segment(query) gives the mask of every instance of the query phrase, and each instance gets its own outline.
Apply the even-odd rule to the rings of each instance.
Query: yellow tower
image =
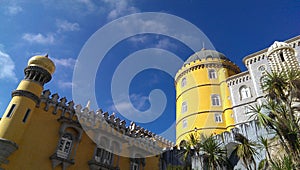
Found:
[[[12,98],[0,122],[0,146],[5,146],[12,151],[17,148],[22,139],[24,133],[30,124],[30,120],[33,114],[37,104],[40,100],[40,96],[43,90],[43,85],[51,80],[52,76],[51,76],[55,70],[55,66],[53,62],[47,56],[35,56],[31,58],[28,62],[28,66],[24,69],[25,76],[23,80],[19,84],[16,90],[12,92]],[[4,154],[0,150],[0,158],[9,156]],[[2,145],[5,143],[7,145]]]
[[[223,54],[213,50],[208,50],[202,49],[201,51],[197,52],[188,58],[181,69],[177,73],[175,77],[176,99],[176,142],[178,145],[181,141],[186,140],[190,133],[192,133],[196,131],[207,135],[220,133],[230,129],[234,126],[234,119],[230,99],[230,93],[225,79],[240,72],[240,69]]]

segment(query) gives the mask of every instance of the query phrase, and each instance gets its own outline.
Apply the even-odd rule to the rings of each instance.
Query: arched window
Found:
[[[209,69],[208,72],[209,78],[212,79],[216,79],[217,77],[216,71],[213,69]]]
[[[242,88],[241,86],[239,91],[241,100],[248,98],[252,97],[251,96],[251,93],[250,88],[246,86],[242,86]]]
[[[182,128],[186,128],[188,123],[187,124],[187,120],[185,118],[182,122]]]
[[[262,65],[258,67],[258,70],[261,71],[261,72],[266,70],[266,69],[265,65]]]
[[[70,133],[64,133],[59,142],[57,152],[57,156],[64,159],[68,159],[68,158],[70,154],[72,149],[73,137]]]
[[[181,87],[185,87],[187,83],[186,78],[185,76],[183,79],[182,77],[181,86]]]
[[[187,112],[187,102],[185,100],[182,104],[181,111],[181,113],[183,113]]]
[[[212,106],[221,106],[220,96],[217,94],[212,94],[211,96],[211,100]]]

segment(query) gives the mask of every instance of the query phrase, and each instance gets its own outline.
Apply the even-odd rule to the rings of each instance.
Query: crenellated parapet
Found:
[[[247,56],[243,59],[243,61],[247,68],[248,66],[249,68],[249,65],[259,62],[266,59],[266,55],[267,49],[263,49],[265,50],[262,50]]]
[[[250,77],[249,71],[245,71],[245,72],[240,73],[232,76],[227,79],[226,81],[229,87],[232,86],[242,83],[247,82],[245,81],[251,80],[251,75]]]
[[[267,57],[268,48],[266,48],[264,49],[249,55],[244,58],[243,61],[247,68],[248,66],[249,68],[249,65],[259,62],[266,59]],[[300,46],[300,36],[297,36],[295,37],[285,41],[284,42],[288,44],[291,48],[295,48]]]
[[[185,63],[183,67],[180,69],[178,71],[175,77],[175,83],[177,83],[179,79],[185,75],[190,72],[198,69],[209,68],[226,68],[236,73],[236,74],[240,72],[240,70],[238,66],[234,63],[227,59],[215,58],[207,57],[209,58],[201,59],[196,59],[196,60],[189,63]]]
[[[116,117],[115,113],[110,114],[107,112],[103,112],[102,109],[98,109],[96,112],[80,105],[75,105],[73,101],[66,102],[68,100],[64,97],[60,98],[57,93],[51,95],[51,93],[49,90],[45,90],[40,97],[40,101],[36,106],[54,115],[57,115],[59,121],[66,122],[82,129],[90,136],[97,145],[101,146],[104,139],[110,141],[110,145],[106,149],[110,150],[113,143],[118,145],[120,149],[120,155],[123,146],[126,146],[127,149],[131,147],[146,151],[147,155],[157,153],[161,153],[163,147],[169,147],[175,145],[174,143],[144,128],[139,126],[132,121],[128,127],[126,121]],[[134,153],[127,153],[132,155]],[[143,156],[145,155],[139,154]]]
[[[48,112],[50,111],[55,115],[59,113],[60,113],[60,117],[64,117],[75,122],[77,122],[77,118],[75,114],[74,103],[75,102],[71,101],[67,102],[67,99],[64,97],[60,98],[58,94],[56,93],[51,95],[51,94],[50,90],[47,90],[43,91],[41,96],[40,97],[40,101],[37,105],[37,107],[40,107],[43,103],[44,105],[42,109]],[[54,109],[49,109],[52,108]]]

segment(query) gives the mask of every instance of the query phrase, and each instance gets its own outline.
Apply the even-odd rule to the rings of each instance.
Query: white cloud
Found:
[[[17,81],[16,75],[14,71],[15,71],[15,65],[10,56],[7,54],[1,51],[0,52],[0,79],[7,79],[15,81]]]
[[[78,2],[84,4],[87,8],[89,12],[90,12],[94,11],[96,7],[94,3],[90,0],[77,0]]]
[[[51,58],[51,59],[55,64],[57,66],[61,66],[69,68],[73,68],[76,62],[76,60],[72,58],[63,58],[59,59],[55,58]]]
[[[136,35],[136,31],[139,30],[139,32],[149,32],[147,33],[156,32],[160,32],[160,34],[164,35],[169,33],[170,29],[174,29],[172,28],[168,28],[167,25],[158,19],[154,18],[149,19],[145,19],[138,16],[132,16],[130,22],[126,21],[128,20],[123,20],[121,23],[120,21],[116,27],[116,29],[120,29],[127,32],[127,33],[131,34],[135,33]],[[132,22],[133,21],[135,22]]]
[[[72,88],[73,84],[72,82],[68,82],[60,80],[58,82],[58,86],[63,89],[70,88]]]
[[[15,15],[23,11],[22,7],[15,5],[11,5],[13,6],[8,6],[6,10],[6,13],[9,15]]]
[[[143,96],[139,94],[132,94],[131,93],[130,98],[134,105],[138,110],[140,110],[145,107],[145,105],[147,101],[149,98],[148,96]]]
[[[138,36],[134,36],[129,38],[128,40],[134,43],[144,43],[148,41],[150,39],[146,36],[144,35],[140,35]]]
[[[166,49],[171,49],[169,48],[173,49],[177,48],[177,45],[171,42],[170,41],[169,39],[163,38],[159,40],[155,47],[157,48]]]
[[[53,34],[42,35],[41,33],[36,34],[26,33],[25,33],[22,38],[27,41],[31,43],[44,44],[50,44],[54,43],[55,39]]]
[[[114,112],[118,112],[117,111],[116,107],[117,108],[124,111],[124,110],[128,112],[132,112],[132,108],[133,106],[138,110],[140,110],[144,108],[146,103],[147,102],[149,98],[148,96],[144,96],[139,94],[132,94],[129,96],[132,102],[129,102],[127,101],[125,96],[120,96],[120,97],[117,102],[116,100],[115,103],[109,107],[109,111],[110,110]]]
[[[110,20],[112,20],[121,16],[134,13],[139,12],[139,9],[138,9],[132,5],[130,0],[102,0],[106,3],[110,5],[111,9],[111,11],[109,13],[107,18]]]
[[[58,20],[57,19],[56,24],[58,28],[58,32],[73,31],[79,31],[80,29],[80,27],[78,23],[73,23],[69,22],[66,20]]]

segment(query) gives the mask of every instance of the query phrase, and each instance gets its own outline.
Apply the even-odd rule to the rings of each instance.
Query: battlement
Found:
[[[232,76],[227,79],[226,81],[229,87],[232,86],[242,83],[246,81],[251,80],[251,75],[250,77],[249,71],[245,71],[245,72],[240,73]]]
[[[45,90],[40,97],[40,101],[37,105],[37,107],[43,106],[44,111],[51,112],[55,115],[59,114],[59,120],[63,119],[69,122],[77,125],[84,129],[88,133],[92,131],[98,133],[102,131],[108,132],[113,138],[117,137],[123,139],[129,143],[136,145],[138,145],[142,148],[148,148],[152,152],[157,149],[163,146],[172,146],[176,144],[144,128],[137,125],[132,121],[129,126],[126,126],[126,121],[116,117],[114,113],[110,114],[107,112],[103,112],[102,109],[99,109],[95,112],[86,107],[82,107],[80,104],[75,106],[74,102],[72,101],[67,102],[67,98],[63,97],[61,99],[57,93],[51,95],[51,93],[49,90]]]
[[[245,57],[244,57],[243,61],[244,63],[247,67],[251,64],[258,62],[265,59],[266,57],[268,48],[266,48],[264,49],[249,55]],[[283,41],[287,43],[293,48],[297,48],[295,47],[300,46],[300,36],[297,36],[295,37],[285,41]]]
[[[207,68],[227,68],[234,71],[235,73],[239,73],[240,71],[239,67],[235,64],[229,60],[226,60],[218,58],[208,58],[206,59],[198,59],[194,61],[187,64],[184,64],[182,68],[180,68],[176,74],[175,79],[175,83],[182,77],[186,74],[190,72],[198,69]]]

